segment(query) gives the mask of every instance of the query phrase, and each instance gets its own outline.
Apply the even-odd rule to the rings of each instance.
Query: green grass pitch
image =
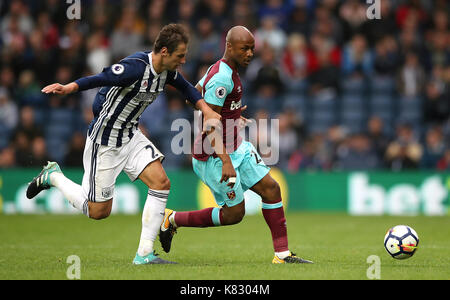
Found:
[[[287,214],[288,231],[290,248],[300,256],[315,261],[313,265],[272,265],[273,252],[270,233],[261,215],[248,216],[238,225],[216,228],[180,228],[173,241],[171,253],[163,253],[158,240],[155,249],[163,258],[176,261],[178,265],[155,265],[135,266],[131,264],[137,248],[141,227],[140,216],[111,215],[108,219],[99,221],[91,220],[81,215],[0,215],[0,279],[67,279],[67,271],[71,264],[66,262],[69,256],[76,255],[80,258],[80,277],[85,280],[96,279],[222,280],[363,279],[368,279],[367,270],[372,264],[367,262],[368,256],[375,255],[380,258],[380,279],[450,279],[450,217],[395,217],[391,216],[359,217],[330,213],[292,213]],[[418,250],[412,258],[405,260],[396,260],[390,257],[383,247],[383,239],[386,231],[391,227],[400,224],[409,225],[417,231],[420,239]]]

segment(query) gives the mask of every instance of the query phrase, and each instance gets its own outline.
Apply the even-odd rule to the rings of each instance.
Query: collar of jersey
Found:
[[[149,59],[150,67],[152,74],[156,77],[157,77],[161,74],[157,74],[153,66],[152,59],[152,53],[151,51],[148,55]]]

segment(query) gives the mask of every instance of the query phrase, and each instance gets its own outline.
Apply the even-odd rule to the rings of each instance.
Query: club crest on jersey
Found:
[[[114,64],[111,68],[112,71],[115,75],[119,75],[123,73],[125,68],[124,67],[122,64]]]
[[[220,99],[225,97],[226,95],[226,91],[225,87],[218,87],[215,92],[216,97],[220,98]]]
[[[227,195],[230,200],[234,200],[236,196],[235,191],[229,191],[231,192],[227,192]]]

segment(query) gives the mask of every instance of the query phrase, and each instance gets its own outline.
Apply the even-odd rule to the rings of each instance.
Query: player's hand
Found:
[[[210,128],[214,128],[219,131],[217,132],[222,132],[222,124],[220,120],[221,120],[221,115],[216,112],[215,111],[210,109],[210,110],[205,111],[205,113],[203,113],[204,119],[202,131],[202,135],[209,132],[212,129]]]
[[[223,163],[222,170],[222,176],[220,182],[220,183],[230,181],[226,184],[231,188],[233,188],[236,180],[236,173],[231,161],[226,161]]]
[[[205,121],[211,120],[212,119],[221,120],[222,118],[220,114],[211,109],[209,110],[208,110],[203,113]]]
[[[76,91],[78,89],[78,85],[76,83],[72,83],[65,85],[63,85],[59,83],[54,83],[43,88],[41,91],[46,94],[58,94],[62,95],[69,94]]]
[[[252,123],[252,120],[246,118],[241,115],[240,117],[240,121],[238,130],[240,130],[246,126],[246,124]],[[247,105],[246,105],[242,107],[241,108],[241,113],[247,109]]]

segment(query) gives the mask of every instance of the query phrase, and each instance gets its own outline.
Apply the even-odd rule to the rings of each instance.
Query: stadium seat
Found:
[[[392,77],[388,76],[374,76],[369,82],[371,86],[371,90],[370,88],[372,94],[387,94],[391,95],[393,92],[395,88],[395,81]]]
[[[49,124],[46,128],[46,136],[50,136],[56,138],[58,138],[64,140],[69,140],[73,132],[72,127],[71,125],[63,125],[53,124]]]
[[[346,94],[359,95],[363,95],[366,91],[366,84],[364,78],[358,77],[346,77],[341,80],[341,88],[343,93]]]
[[[309,101],[311,109],[306,118],[307,126],[312,132],[317,133],[324,132],[329,127],[337,122],[338,118],[338,113],[337,106],[338,98],[325,95],[327,96],[320,95],[322,96],[313,96],[309,98]]]
[[[353,111],[358,111],[364,114],[366,113],[367,107],[367,97],[363,96],[364,95],[343,94],[341,98],[340,105],[341,110],[342,112],[350,110]]]
[[[323,123],[316,121],[312,121],[307,124],[307,129],[310,135],[311,134],[325,134],[331,125]]]
[[[77,113],[67,108],[53,108],[48,112],[46,121],[45,132],[45,137],[47,145],[47,150],[49,155],[51,159],[56,161],[62,163],[66,154],[68,144],[73,134],[74,130],[74,123],[76,119],[75,114]]]
[[[68,144],[67,143],[67,142],[62,139],[58,138],[54,138],[50,137],[51,138],[46,138],[46,143],[47,149],[50,159],[54,160],[60,163],[62,163],[64,160],[66,153]]]
[[[67,108],[59,108],[55,109],[51,109],[49,112],[48,117],[48,122],[64,124],[69,123],[71,123],[74,118],[74,112],[71,110]]]
[[[34,120],[35,124],[41,127],[45,124],[46,124],[47,118],[47,113],[45,108],[33,107],[34,113]]]
[[[282,108],[284,111],[288,110],[292,110],[296,112],[296,113],[299,117],[303,118],[308,115],[309,108],[308,107],[307,99],[304,95],[295,93],[288,93],[284,98]]]
[[[369,104],[369,110],[372,115],[378,115],[383,116],[383,119],[387,120],[390,122],[395,113],[396,108],[395,106],[394,99],[392,96],[383,94],[375,94],[370,97]]]
[[[367,101],[366,97],[362,94],[354,94],[344,93],[340,100],[340,105],[339,109],[340,113],[340,124],[344,126],[352,132],[360,132],[364,130],[367,117]]]
[[[60,139],[64,141],[68,141],[72,134],[74,127],[75,113],[68,109],[63,108],[61,109],[54,109],[50,110],[47,117],[46,135],[47,138],[53,138]]]
[[[0,150],[8,146],[11,132],[1,121],[0,124]]]
[[[422,115],[423,110],[422,106],[424,101],[419,97],[409,97],[403,96],[398,99],[399,106],[398,113],[399,117],[398,118],[399,120],[413,124],[417,124],[422,122]]]
[[[363,112],[355,110],[347,110],[349,111],[345,111],[341,112],[340,123],[340,124],[346,128],[352,133],[358,133],[363,132],[366,127],[367,119],[366,114]]]

